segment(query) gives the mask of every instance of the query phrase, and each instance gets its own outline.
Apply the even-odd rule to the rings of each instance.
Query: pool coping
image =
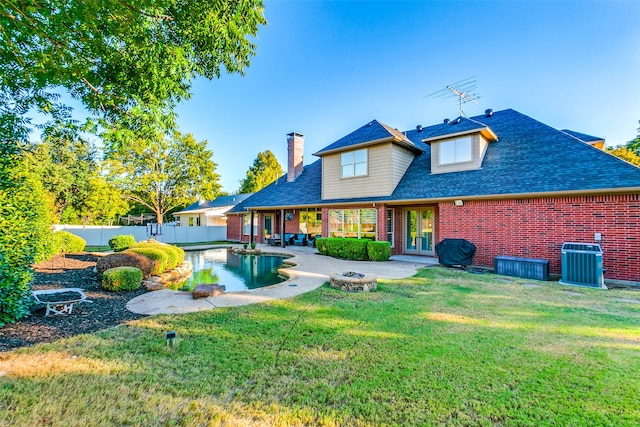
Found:
[[[340,260],[319,254],[315,248],[300,247],[296,246],[285,248],[281,251],[270,251],[268,245],[257,245],[262,254],[291,256],[282,262],[288,265],[278,270],[288,279],[283,282],[247,291],[225,293],[215,297],[193,299],[191,292],[164,289],[145,293],[127,302],[127,309],[135,313],[148,315],[161,314],[177,314],[209,310],[217,308],[239,306],[264,302],[276,299],[290,298],[313,290],[323,285],[332,273],[355,270],[385,278],[402,278],[414,275],[418,269],[428,264],[435,264],[429,260],[395,261],[378,262],[370,261],[356,261]],[[189,247],[189,250],[199,250],[242,247],[239,245],[227,245],[200,245],[196,247]]]

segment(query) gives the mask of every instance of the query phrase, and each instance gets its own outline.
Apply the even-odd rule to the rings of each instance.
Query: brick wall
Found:
[[[640,282],[640,194],[593,196],[485,201],[465,201],[463,206],[455,206],[453,202],[441,203],[439,207],[437,241],[447,238],[464,238],[475,244],[477,248],[474,264],[492,266],[494,256],[501,255],[548,259],[551,273],[561,274],[561,247],[563,242],[577,242],[600,243],[603,249],[605,277],[611,279],[627,280]],[[602,233],[602,241],[595,242],[593,233]]]
[[[241,241],[242,221],[242,215],[227,215],[227,240],[234,241]]]

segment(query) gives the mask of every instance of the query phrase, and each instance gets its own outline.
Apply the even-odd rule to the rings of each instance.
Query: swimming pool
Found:
[[[193,266],[193,272],[189,279],[182,285],[181,290],[192,290],[197,284],[208,283],[217,283],[226,287],[226,292],[234,292],[250,290],[279,283],[287,279],[278,274],[278,268],[283,267],[283,261],[287,256],[263,254],[259,255],[245,255],[233,253],[230,249],[212,249],[199,251],[185,251],[185,259],[191,262]]]

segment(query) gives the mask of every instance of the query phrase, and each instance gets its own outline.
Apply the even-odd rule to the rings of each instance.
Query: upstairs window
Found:
[[[472,137],[468,136],[466,137],[443,141],[439,143],[439,165],[445,165],[459,163],[471,162],[473,160],[472,149]]]
[[[341,174],[342,178],[345,178],[359,176],[365,176],[367,173],[367,149],[362,149],[360,150],[346,152],[341,154]]]

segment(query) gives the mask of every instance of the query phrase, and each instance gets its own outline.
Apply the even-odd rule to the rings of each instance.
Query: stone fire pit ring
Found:
[[[332,287],[341,289],[350,292],[357,292],[361,291],[366,292],[377,289],[377,277],[371,274],[367,274],[350,271],[347,272],[339,273],[334,273],[330,275],[330,284]]]

